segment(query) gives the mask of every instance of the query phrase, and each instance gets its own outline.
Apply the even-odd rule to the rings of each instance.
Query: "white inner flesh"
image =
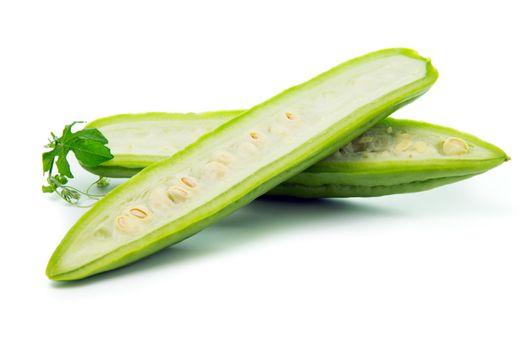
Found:
[[[481,159],[489,156],[493,153],[487,149],[468,142],[463,139],[422,127],[377,125],[324,160],[328,162],[363,162],[376,161],[448,159],[452,158],[463,159]]]
[[[454,158],[469,159],[484,158],[492,153],[488,150],[465,141],[468,147],[463,154],[449,154],[443,146],[445,141],[454,136],[439,132],[433,131],[425,127],[377,125],[325,160],[330,162],[337,161],[345,162],[399,160],[421,160],[445,158]],[[130,121],[98,127],[109,140],[109,146],[113,155],[140,155],[166,158],[185,148],[203,135],[215,129],[234,116],[224,118],[213,118],[199,119]],[[277,128],[273,132],[287,132],[286,128]]]
[[[108,125],[100,127],[99,129],[109,141],[108,145],[113,155],[148,155],[168,157],[179,151],[195,141],[201,136],[213,130],[226,121],[228,119],[218,118],[208,118],[204,119],[196,118],[185,118],[181,120],[163,120],[131,121]]]
[[[201,142],[189,157],[180,158],[176,164],[162,165],[141,178],[140,185],[135,184],[131,192],[118,194],[110,199],[114,204],[101,215],[91,219],[80,233],[76,235],[68,250],[59,263],[64,270],[73,269],[106,254],[122,244],[137,239],[207,203],[214,198],[224,199],[224,192],[246,179],[255,176],[258,170],[298,148],[307,141],[319,135],[355,110],[399,88],[424,77],[426,73],[426,62],[401,55],[396,55],[377,59],[355,66],[347,67],[336,76],[322,79],[316,86],[287,93],[283,99],[257,109],[247,118],[242,119],[228,127],[227,131]],[[168,196],[170,189],[184,190],[188,198],[174,203]],[[147,218],[140,219],[130,214],[134,207],[147,212]],[[181,182],[181,178],[189,178],[196,182],[196,188],[190,188]],[[123,229],[117,224],[125,218],[128,228]],[[291,121],[285,113],[292,113]]]

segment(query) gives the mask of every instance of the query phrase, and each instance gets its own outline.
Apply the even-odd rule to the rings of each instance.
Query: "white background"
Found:
[[[2,1],[0,7],[0,115],[2,123],[1,228],[0,348],[5,349],[511,349],[524,349],[524,260],[522,167],[524,27],[517,1],[318,1],[266,1],[236,1]],[[83,212],[40,192],[42,182],[40,154],[51,130],[59,132],[65,123],[127,112],[166,111],[178,112],[246,108],[350,58],[385,47],[410,47],[431,58],[441,75],[433,90],[395,116],[425,120],[471,132],[505,149],[514,160],[471,180],[423,193],[380,198],[297,202],[259,200],[188,240],[135,265],[77,283],[63,284],[50,282],[43,273],[48,259],[65,232]],[[79,183],[86,184],[95,177],[75,168]]]

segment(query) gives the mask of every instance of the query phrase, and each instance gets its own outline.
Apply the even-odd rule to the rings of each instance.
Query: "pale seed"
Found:
[[[358,142],[362,144],[364,143],[368,143],[372,142],[374,138],[371,136],[364,136],[360,138]]]
[[[118,216],[116,220],[117,225],[119,228],[124,230],[127,229],[128,225],[127,224],[127,218],[124,216]]]
[[[137,222],[125,215],[119,215],[115,220],[115,221],[117,228],[121,230],[121,231],[128,232],[132,230],[136,227],[137,223]]]
[[[442,149],[444,154],[448,156],[456,156],[466,154],[469,150],[469,146],[466,141],[460,138],[454,137],[449,137],[443,142]]]
[[[197,185],[196,180],[190,177],[182,177],[180,181],[185,185],[191,188],[195,188]]]
[[[298,119],[296,115],[290,112],[286,112],[285,115],[288,120],[294,120]]]
[[[258,140],[260,138],[260,134],[256,132],[252,131],[254,132],[250,132],[250,134],[249,134],[251,139],[256,140]]]
[[[167,191],[167,195],[169,199],[175,203],[179,203],[183,202],[189,198],[191,194],[182,188],[178,186],[171,186]]]
[[[412,142],[408,139],[405,139],[405,138],[399,141],[395,147],[395,149],[397,152],[401,152],[406,150],[410,147],[411,143]]]
[[[229,165],[236,160],[235,159],[235,158],[231,153],[223,151],[219,151],[215,156],[216,161],[225,165]]]
[[[427,148],[427,144],[425,142],[421,141],[417,141],[414,145],[414,147],[417,152],[421,153],[425,152]]]
[[[149,198],[147,203],[148,207],[152,209],[153,210],[159,210],[166,207],[171,205],[172,204],[165,192],[165,187],[161,186],[154,189],[153,189],[149,195]]]
[[[206,172],[214,178],[217,179],[223,178],[227,169],[227,167],[223,164],[216,161],[212,161],[206,164]]]
[[[149,217],[150,214],[148,213],[147,209],[134,207],[136,208],[129,209],[129,213],[132,215],[142,220],[144,220]]]

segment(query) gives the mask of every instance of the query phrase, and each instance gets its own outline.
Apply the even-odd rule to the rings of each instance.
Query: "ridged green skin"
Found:
[[[378,123],[377,126],[401,128],[409,127],[419,130],[435,132],[450,137],[458,137],[477,147],[482,147],[491,151],[490,156],[479,159],[464,158],[460,159],[426,160],[398,160],[393,157],[372,162],[355,162],[350,159],[331,163],[329,159],[321,161],[269,191],[267,195],[310,198],[349,197],[371,197],[424,191],[466,179],[491,169],[508,160],[508,156],[499,148],[472,135],[449,128],[419,121],[394,119],[390,117]],[[125,121],[141,122],[151,120],[184,120],[197,118],[203,122],[207,119],[217,119],[224,122],[235,119],[243,110],[211,112],[199,114],[152,113],[121,115],[103,118],[91,122],[88,127],[99,128]],[[164,157],[129,154],[115,154],[113,159],[95,168],[85,167],[89,171],[101,176],[120,178],[133,176],[146,166],[153,165]]]
[[[371,53],[344,63],[307,82],[289,89],[246,112],[237,118],[223,125],[175,155],[145,169],[102,199],[80,218],[67,234],[55,251],[49,262],[46,273],[49,278],[56,280],[75,280],[123,266],[187,238],[252,201],[286,180],[321,160],[402,106],[409,103],[427,91],[436,80],[439,75],[428,60],[409,49],[389,49]],[[329,127],[304,142],[294,144],[286,156],[276,159],[240,181],[215,198],[210,198],[206,203],[154,230],[114,249],[95,259],[71,268],[64,268],[61,259],[65,256],[75,259],[75,252],[68,249],[84,231],[91,221],[102,217],[115,206],[119,208],[136,186],[138,189],[159,174],[170,174],[176,165],[194,161],[193,156],[209,150],[215,140],[235,136],[231,133],[249,121],[252,116],[260,113],[272,115],[275,107],[286,108],[287,98],[292,95],[295,100],[317,85],[335,78],[349,69],[381,58],[399,56],[409,57],[425,63],[425,75],[409,83],[404,84],[355,109],[348,109],[345,117],[335,122],[330,122]]]

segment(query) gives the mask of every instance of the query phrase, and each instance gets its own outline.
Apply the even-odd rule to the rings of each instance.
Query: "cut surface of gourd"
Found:
[[[103,163],[102,167],[107,170],[122,167],[130,170],[123,171],[124,177],[132,175],[141,169],[171,156],[185,148],[199,138],[241,114],[244,110],[233,110],[202,113],[169,113],[155,112],[139,114],[124,114],[98,119],[88,124],[85,128],[98,128],[109,141],[108,145],[114,158],[107,162]]]
[[[423,94],[436,81],[437,73],[428,60],[408,49],[388,49],[369,54],[347,62],[303,84],[291,88],[222,125],[175,155],[147,168],[113,191],[83,215],[67,234],[53,255],[48,265],[47,274],[50,278],[61,280],[77,279],[124,265],[186,238],[225,216],[332,153],[401,106]],[[290,131],[285,135],[271,131],[278,126]]]
[[[279,195],[314,198],[339,197],[365,197],[422,191],[463,180],[491,169],[510,159],[501,149],[472,135],[449,128],[414,120],[400,120],[389,117],[368,130],[362,135],[305,171],[281,184],[269,192],[270,195]],[[109,117],[92,122],[88,127],[96,127],[108,137],[114,159],[95,168],[85,168],[100,176],[129,177],[146,167],[168,157],[163,154],[163,147],[173,139],[178,140],[177,148],[182,149],[193,143],[187,139],[178,138],[178,134],[190,130],[196,119],[200,124],[198,131],[202,135],[235,118],[242,111],[230,111],[210,112],[199,114],[151,113]],[[126,152],[147,139],[149,147],[136,153]],[[164,128],[168,132],[159,131],[158,125],[152,128],[147,128],[158,120],[164,125],[172,121],[174,125]],[[147,130],[147,135],[141,140],[137,140],[134,129]],[[287,134],[288,129],[279,126],[278,132]],[[109,125],[113,132],[107,133]]]
[[[387,118],[325,159],[273,189],[269,194],[311,198],[334,197],[367,197],[403,193],[417,192],[460,181],[485,172],[510,159],[503,150],[470,134],[461,132],[454,129],[418,121]]]

